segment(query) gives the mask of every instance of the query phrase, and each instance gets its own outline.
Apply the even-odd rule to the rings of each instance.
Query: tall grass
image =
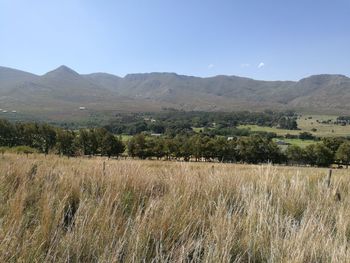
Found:
[[[95,159],[71,159],[39,155],[27,156],[5,154],[0,160],[0,262],[348,262],[350,258],[348,247],[350,240],[350,221],[349,174],[345,169],[333,172],[332,184],[329,189],[325,181],[327,171],[323,169],[300,168],[286,168],[270,166],[251,166],[215,164],[213,168],[211,164],[176,163],[149,161],[122,161]]]

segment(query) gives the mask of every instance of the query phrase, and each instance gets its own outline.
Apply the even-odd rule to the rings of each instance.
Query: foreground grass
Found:
[[[149,161],[117,161],[97,159],[69,159],[52,156],[36,156],[4,155],[0,162],[0,262],[347,262],[350,258],[348,247],[350,240],[350,202],[349,191],[350,179],[346,170],[335,170],[330,189],[325,182],[327,170],[321,169],[239,165],[180,163]]]

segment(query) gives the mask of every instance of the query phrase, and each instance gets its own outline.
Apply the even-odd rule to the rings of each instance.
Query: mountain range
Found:
[[[81,74],[65,66],[60,67],[41,76],[18,70],[4,67],[0,67],[0,110],[10,112],[14,111],[30,116],[41,116],[50,119],[62,119],[94,112],[122,112],[159,111],[165,108],[172,108],[184,110],[224,111],[239,110],[262,110],[266,109],[281,110],[292,109],[300,112],[330,114],[350,114],[350,78],[343,75],[335,75],[327,74],[310,76],[299,81],[262,81],[242,77],[221,75],[207,78],[180,75],[173,73],[155,73],[129,74],[122,78],[114,75],[105,73]],[[86,110],[78,110],[83,106]]]

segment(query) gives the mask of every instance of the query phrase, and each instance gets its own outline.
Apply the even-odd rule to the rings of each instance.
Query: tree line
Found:
[[[47,154],[50,152],[68,156],[81,155],[99,155],[111,157],[112,156],[117,156],[125,151],[125,146],[119,137],[117,137],[103,128],[83,129],[76,131],[66,130],[46,124],[30,123],[12,123],[6,120],[0,120],[0,146],[5,147],[27,146],[40,152]]]
[[[4,120],[0,120],[0,146],[4,147],[27,146],[45,154],[52,153],[68,156],[91,155],[100,155],[109,157],[122,155],[144,159],[151,158],[188,161],[192,160],[201,161],[238,162],[255,164],[269,162],[281,164],[291,164],[321,166],[325,167],[335,163],[347,166],[350,162],[350,142],[344,138],[323,138],[319,143],[311,144],[304,148],[291,144],[286,150],[282,150],[269,136],[255,135],[228,138],[224,136],[210,136],[203,134],[181,134],[174,136],[152,136],[142,133],[132,136],[125,144],[122,139],[103,128],[82,129],[75,131],[54,127],[47,124],[29,123],[14,123]]]
[[[282,150],[271,138],[259,135],[255,135],[240,137],[233,137],[230,141],[225,137],[211,137],[199,134],[191,136],[175,136],[174,138],[158,137],[148,137],[142,134],[138,134],[130,139],[127,146],[129,156],[144,159],[152,157],[171,159],[182,159],[186,161],[192,159],[197,160],[228,162],[238,162],[254,164],[271,162],[278,164],[301,165],[307,165],[323,167],[327,167],[334,163],[348,166],[350,162],[350,141],[344,138],[323,138],[320,142],[306,146],[305,148],[295,145],[289,145],[286,150]]]
[[[297,130],[297,115],[294,111],[276,112],[272,111],[256,112],[250,112],[246,111],[238,112],[214,112],[192,111],[169,110],[157,113],[119,113],[104,126],[107,130],[115,134],[124,134],[135,135],[144,132],[157,133],[164,134],[168,136],[174,136],[178,134],[194,134],[193,127],[202,128],[210,135],[240,135],[249,133],[249,130],[238,129],[237,126],[246,124],[273,127],[277,127],[282,129]]]

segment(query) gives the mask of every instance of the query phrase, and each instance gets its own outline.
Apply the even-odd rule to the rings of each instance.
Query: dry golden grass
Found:
[[[8,154],[0,158],[0,262],[349,262],[350,222],[349,171],[339,169],[333,173],[331,189],[325,182],[328,170],[322,169],[213,164],[185,163],[146,161],[125,161],[107,160],[103,171],[103,159],[73,159],[36,155],[28,157]]]

